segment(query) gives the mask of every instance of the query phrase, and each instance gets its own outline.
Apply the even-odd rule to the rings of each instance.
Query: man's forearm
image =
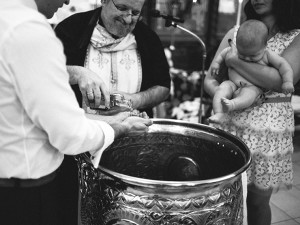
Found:
[[[118,116],[106,116],[94,114],[86,114],[86,117],[93,120],[99,120],[107,122],[113,129],[115,134],[115,138],[117,138],[127,133],[128,133],[129,129],[124,124],[123,126],[122,121],[119,121],[117,117]]]
[[[148,90],[134,94],[131,97],[132,102],[134,110],[135,109],[143,109],[153,107],[159,104],[164,101],[168,98],[170,92],[169,88],[168,88],[161,86],[155,86],[153,87],[148,89]]]

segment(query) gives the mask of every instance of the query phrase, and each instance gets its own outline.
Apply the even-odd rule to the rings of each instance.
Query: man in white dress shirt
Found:
[[[55,35],[46,18],[51,18],[58,8],[70,2],[65,0],[0,0],[0,7],[0,138],[0,224],[7,225],[11,224],[16,225],[53,225],[60,224],[58,213],[59,206],[58,201],[59,186],[57,180],[57,173],[65,154],[74,155],[89,151],[94,166],[98,165],[103,150],[112,143],[115,137],[130,131],[144,132],[151,123],[151,120],[138,117],[128,117],[126,113],[119,117],[119,123],[111,124],[101,121],[87,119],[82,109],[80,109],[69,84],[69,76],[66,69],[66,62],[62,45]]]

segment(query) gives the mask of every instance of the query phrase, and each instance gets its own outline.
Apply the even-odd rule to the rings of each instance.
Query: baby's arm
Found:
[[[270,63],[273,67],[277,69],[282,78],[282,92],[286,94],[294,92],[293,77],[293,71],[290,65],[285,59],[274,52],[272,51],[266,51],[267,59],[268,63]]]
[[[227,54],[231,49],[231,47],[226,47],[228,48],[223,49],[220,53],[216,58],[211,66],[211,72],[212,76],[217,76],[219,73],[220,66],[223,61],[224,61]]]

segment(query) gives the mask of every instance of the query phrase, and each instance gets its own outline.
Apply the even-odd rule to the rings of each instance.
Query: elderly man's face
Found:
[[[102,9],[101,18],[107,31],[112,34],[118,37],[124,37],[134,29],[137,22],[139,18],[145,0],[104,0],[102,5]]]

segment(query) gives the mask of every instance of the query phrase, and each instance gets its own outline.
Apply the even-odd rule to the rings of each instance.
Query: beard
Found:
[[[109,20],[106,21],[105,26],[106,30],[111,34],[120,38],[123,37],[124,37],[131,32],[135,28],[136,22],[132,21],[133,22],[129,24],[125,23],[125,22],[122,18],[119,17]]]

